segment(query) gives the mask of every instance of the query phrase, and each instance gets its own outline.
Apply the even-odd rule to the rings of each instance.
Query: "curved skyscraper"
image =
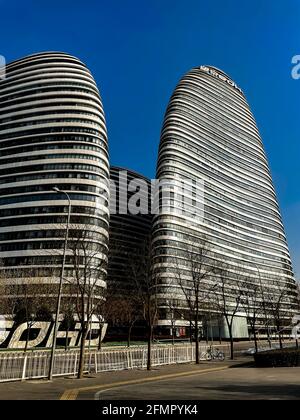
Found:
[[[96,259],[106,259],[108,242],[108,233],[109,211],[108,205],[109,183],[109,171],[107,133],[102,103],[96,84],[88,68],[78,59],[68,54],[57,52],[47,52],[29,56],[8,64],[5,79],[0,81],[1,112],[0,127],[0,259],[5,269],[12,273],[16,268],[21,276],[37,284],[59,280],[68,209],[68,201],[63,193],[55,192],[54,188],[67,193],[71,199],[70,244],[76,231],[84,230],[90,232],[90,240],[101,246],[101,253],[95,254]],[[67,255],[65,277],[71,276],[70,251]]]
[[[291,313],[295,291],[295,285],[290,257],[280,213],[267,159],[254,117],[242,91],[230,77],[221,71],[211,66],[201,66],[191,70],[180,80],[169,102],[162,129],[157,168],[157,178],[161,181],[168,181],[176,179],[189,180],[202,186],[203,195],[199,197],[204,213],[188,216],[171,212],[162,212],[154,218],[153,244],[155,252],[154,265],[156,271],[160,273],[162,290],[165,285],[165,301],[170,293],[170,280],[176,292],[176,273],[174,269],[174,258],[181,255],[181,266],[184,271],[184,251],[188,244],[199,243],[204,237],[212,251],[213,258],[220,263],[227,263],[233,268],[242,267],[242,274],[249,279],[257,279],[258,275],[265,288],[270,288],[272,294],[277,292],[271,282],[277,277],[291,289]],[[160,325],[168,325],[168,321],[161,315]],[[162,315],[167,306],[161,301]],[[180,307],[180,293],[177,294],[178,303]]]

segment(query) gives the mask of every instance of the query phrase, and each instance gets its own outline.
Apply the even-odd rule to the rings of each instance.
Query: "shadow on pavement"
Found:
[[[261,398],[290,398],[295,398],[300,399],[300,385],[288,385],[284,384],[284,386],[280,385],[252,385],[234,384],[232,385],[206,386],[196,386],[196,389],[202,390],[213,391],[219,393],[229,393],[236,394],[242,394],[246,396],[246,394],[251,394],[259,396]]]

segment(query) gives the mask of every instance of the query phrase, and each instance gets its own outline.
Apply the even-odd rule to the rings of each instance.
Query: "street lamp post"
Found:
[[[50,363],[48,376],[48,380],[52,380],[54,364],[55,351],[56,347],[57,334],[58,330],[58,325],[60,310],[61,299],[64,274],[66,255],[68,239],[69,229],[71,210],[71,201],[69,195],[64,191],[59,190],[56,186],[53,190],[58,193],[64,194],[67,198],[68,202],[68,212],[66,228],[64,241],[63,258],[62,262],[60,280],[59,285],[59,289],[57,299],[56,309],[55,320],[53,335],[52,347],[51,350]]]

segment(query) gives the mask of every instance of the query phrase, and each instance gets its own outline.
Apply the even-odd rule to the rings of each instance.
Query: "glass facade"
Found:
[[[133,171],[118,167],[111,167],[110,172],[110,176],[111,180],[114,184],[114,188],[111,188],[111,206],[109,259],[107,283],[115,286],[117,291],[121,293],[133,287],[130,277],[132,275],[130,267],[141,254],[141,250],[145,249],[145,243],[150,239],[152,225],[151,204],[151,185],[150,180],[139,174]],[[138,189],[130,187],[132,181],[133,183],[143,181],[145,188],[142,193],[147,204],[146,208],[147,214],[140,212],[137,214],[131,214],[128,208],[128,204],[131,198]],[[126,190],[126,194],[122,195],[122,190]],[[115,194],[115,199],[112,195]]]

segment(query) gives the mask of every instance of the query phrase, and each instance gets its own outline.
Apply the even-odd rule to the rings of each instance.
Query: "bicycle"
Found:
[[[224,361],[225,360],[225,356],[224,352],[220,351],[218,348],[214,348],[216,349],[210,347],[207,351],[206,354],[206,359],[207,361],[214,360]]]

